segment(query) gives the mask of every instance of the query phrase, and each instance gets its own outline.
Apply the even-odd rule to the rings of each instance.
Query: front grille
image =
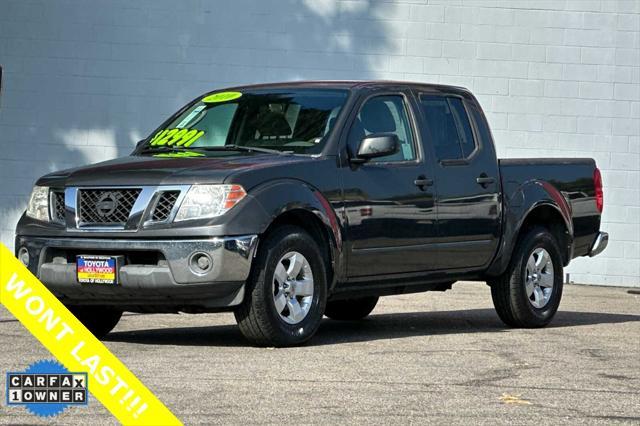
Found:
[[[124,226],[128,220],[134,204],[140,194],[141,189],[79,189],[79,210],[78,214],[81,225],[117,225]]]
[[[60,191],[53,191],[52,204],[53,204],[51,209],[52,217],[55,222],[64,223],[65,221],[65,193]]]
[[[169,218],[175,204],[179,196],[180,191],[165,191],[160,195],[153,211],[152,217],[152,221],[159,222],[165,221]]]

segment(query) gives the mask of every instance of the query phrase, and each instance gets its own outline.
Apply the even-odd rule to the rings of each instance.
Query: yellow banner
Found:
[[[121,362],[96,338],[82,324],[21,262],[16,259],[6,246],[0,243],[0,301],[70,372],[88,372],[89,391],[124,425],[181,425],[180,421],[132,374],[125,365]]]

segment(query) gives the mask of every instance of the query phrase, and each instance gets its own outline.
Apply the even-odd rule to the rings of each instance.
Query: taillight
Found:
[[[596,167],[594,171],[593,178],[595,190],[595,197],[597,210],[602,214],[603,208],[603,192],[602,179],[600,170]]]

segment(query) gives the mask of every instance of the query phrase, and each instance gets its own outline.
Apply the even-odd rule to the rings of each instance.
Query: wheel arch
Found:
[[[534,206],[523,219],[519,227],[517,236],[515,239],[516,243],[531,229],[537,226],[542,226],[548,229],[554,236],[557,240],[561,253],[564,267],[571,260],[572,230],[572,225],[571,221],[567,221],[560,210],[556,205],[544,202]]]
[[[503,273],[511,260],[511,256],[518,242],[526,232],[535,226],[542,226],[548,229],[558,241],[564,266],[568,265],[573,256],[573,226],[571,208],[564,196],[552,184],[539,180],[534,180],[525,183],[512,194],[506,198],[506,211],[501,244],[496,257],[486,273],[489,277],[494,277]]]
[[[263,239],[279,226],[292,225],[302,228],[317,242],[325,258],[325,262],[327,275],[328,291],[332,289],[336,283],[342,262],[342,232],[336,214],[327,198],[317,189],[303,182],[294,180],[282,180],[267,185],[254,192],[254,196],[260,203],[268,214],[268,220],[261,224],[259,231],[260,238]]]

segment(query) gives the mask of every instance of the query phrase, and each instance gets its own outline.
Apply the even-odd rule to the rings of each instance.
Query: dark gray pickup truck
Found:
[[[559,307],[563,283],[563,268],[576,256],[594,256],[606,248],[608,235],[599,231],[603,200],[601,176],[593,159],[497,159],[489,126],[477,101],[469,91],[456,87],[409,83],[348,81],[344,82],[302,82],[239,87],[200,96],[168,119],[127,157],[47,175],[37,180],[27,210],[16,227],[16,255],[98,337],[114,329],[123,311],[200,313],[233,310],[243,334],[254,344],[282,346],[301,344],[314,335],[324,315],[335,320],[362,320],[373,310],[380,296],[448,289],[458,280],[487,281],[499,317],[511,327],[541,327],[549,323]]]

